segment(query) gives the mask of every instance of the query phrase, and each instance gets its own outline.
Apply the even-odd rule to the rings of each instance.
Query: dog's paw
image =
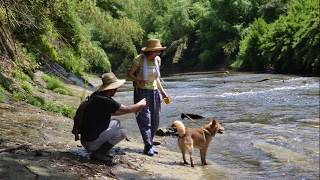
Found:
[[[181,165],[188,165],[189,163],[185,161],[186,162],[181,162]]]

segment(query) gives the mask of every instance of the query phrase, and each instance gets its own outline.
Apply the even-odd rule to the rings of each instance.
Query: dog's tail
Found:
[[[186,129],[185,128],[184,124],[180,121],[177,120],[173,122],[172,127],[176,129],[177,129],[177,131],[180,137],[184,136],[185,134]]]

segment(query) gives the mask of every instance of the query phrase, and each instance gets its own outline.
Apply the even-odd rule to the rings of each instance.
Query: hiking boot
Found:
[[[153,150],[154,154],[158,154],[158,152],[154,147],[150,148]]]
[[[154,153],[153,149],[149,149],[148,151],[144,151],[144,154],[150,156],[154,156],[155,153]]]
[[[143,154],[144,153],[146,155],[150,156],[154,156],[155,153],[152,147],[153,146],[145,146]]]
[[[94,153],[94,152],[90,155],[90,159],[92,160],[96,160],[104,163],[108,165],[113,165],[113,157],[108,155],[98,153]]]
[[[106,142],[102,145],[101,146],[99,149],[102,149],[100,150],[104,153],[107,153],[108,154],[110,150],[111,150],[114,145],[108,142]]]
[[[96,160],[103,159],[104,159],[104,155],[106,157],[110,157],[108,158],[113,157],[109,155],[110,150],[111,150],[114,145],[113,145],[108,142],[106,142],[100,146],[97,150],[93,151],[91,155],[92,155],[93,159],[98,159]]]

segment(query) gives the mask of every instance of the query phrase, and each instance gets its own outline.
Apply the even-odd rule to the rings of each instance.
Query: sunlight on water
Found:
[[[172,103],[162,106],[160,127],[170,126],[173,120],[179,119],[182,112],[197,114],[206,117],[214,117],[223,122],[226,130],[224,134],[219,134],[214,137],[208,150],[207,159],[209,165],[201,168],[204,172],[204,179],[319,179],[319,94],[319,78],[313,77],[302,77],[268,74],[232,74],[221,76],[213,74],[193,74],[191,75],[178,75],[165,78],[165,89],[172,99]],[[122,124],[130,130],[128,135],[141,141],[140,134],[134,116],[129,115],[120,117],[126,119]],[[163,145],[174,151],[180,152],[177,146],[176,138],[168,137],[164,139]],[[116,98],[125,104],[132,103],[132,92],[122,92]],[[194,122],[184,119],[185,127],[200,127],[207,123],[205,119]],[[199,159],[199,152],[197,148],[193,154]],[[196,161],[196,166],[200,166],[201,161]],[[267,81],[257,82],[263,79],[268,79]]]
[[[271,156],[279,161],[283,164],[291,164],[299,166],[299,168],[305,169],[309,170],[315,168],[313,162],[310,162],[309,158],[306,156],[292,151],[283,147],[263,142],[259,141],[261,142],[255,142],[254,145],[256,147],[267,153]]]
[[[242,92],[228,93],[224,93],[220,95],[214,95],[217,97],[237,96],[252,94],[259,94],[266,93],[270,93],[274,91],[280,91],[297,90],[305,89],[318,88],[319,86],[318,82],[313,84],[308,84],[301,86],[290,86],[278,87],[270,89],[257,91],[251,91],[253,90],[246,92]]]

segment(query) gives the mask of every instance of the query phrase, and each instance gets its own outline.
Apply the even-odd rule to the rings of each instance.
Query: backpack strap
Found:
[[[72,131],[72,135],[73,133],[75,137],[75,141],[79,140],[80,138],[79,134],[81,134],[81,127],[84,116],[85,111],[86,107],[90,102],[91,101],[93,96],[97,94],[97,91],[93,93],[85,98],[85,100],[81,102],[76,112],[76,114],[74,118],[73,117],[74,122]]]

